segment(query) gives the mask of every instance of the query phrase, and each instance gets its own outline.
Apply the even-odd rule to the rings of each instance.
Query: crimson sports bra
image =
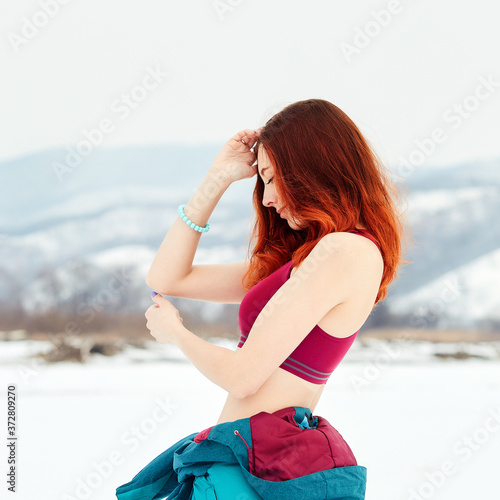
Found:
[[[316,325],[290,355],[279,367],[307,381],[317,384],[325,384],[332,373],[342,360],[354,341],[359,330],[348,337],[340,338],[332,336]],[[241,336],[237,347],[242,347],[257,317],[266,304],[276,292],[290,277],[293,261],[290,260],[251,288],[244,297],[239,308],[239,325]],[[360,234],[370,239],[380,247],[376,241],[363,230],[354,230],[349,232]]]

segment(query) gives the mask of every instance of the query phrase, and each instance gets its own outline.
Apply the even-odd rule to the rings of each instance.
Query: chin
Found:
[[[299,225],[294,221],[293,220],[291,221],[287,219],[288,224],[291,229],[296,230],[301,230],[304,228],[300,225]]]

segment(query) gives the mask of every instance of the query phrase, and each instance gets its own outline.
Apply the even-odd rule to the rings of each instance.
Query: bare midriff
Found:
[[[218,420],[217,424],[249,417],[263,411],[270,413],[286,407],[297,406],[309,408],[313,413],[323,391],[325,384],[318,384],[310,382],[296,375],[278,367],[259,389],[253,395],[243,398],[237,398],[228,394],[225,403]],[[345,318],[351,316],[344,311],[345,305],[340,305],[333,309],[317,324],[331,331],[341,332],[345,336],[354,331],[349,321],[345,322]],[[296,272],[297,268],[290,269],[290,277]],[[340,320],[339,316],[344,319],[344,321]]]
[[[299,406],[308,408],[313,412],[325,385],[326,384],[315,384],[304,380],[278,367],[275,372],[268,378],[255,394],[244,398],[238,398],[228,395],[217,424],[236,420],[249,417],[263,411],[271,413],[280,409],[292,406]]]

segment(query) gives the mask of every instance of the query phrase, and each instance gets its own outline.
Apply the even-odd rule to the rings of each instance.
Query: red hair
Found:
[[[323,236],[332,232],[348,232],[360,223],[379,244],[384,262],[384,271],[375,304],[386,297],[388,285],[396,278],[398,265],[406,261],[401,258],[401,243],[404,231],[395,201],[399,194],[395,186],[390,182],[388,173],[355,124],[341,109],[326,100],[310,99],[290,104],[267,121],[254,148],[256,155],[261,144],[264,148],[274,169],[274,180],[281,204],[304,224],[300,230],[291,229],[287,221],[279,216],[274,208],[262,205],[264,185],[259,174],[253,193],[255,213],[249,246],[251,256],[249,269],[241,282],[247,290],[291,259],[294,267],[299,265]]]

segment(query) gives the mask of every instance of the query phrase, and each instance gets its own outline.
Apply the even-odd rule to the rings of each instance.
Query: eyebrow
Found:
[[[262,175],[265,170],[269,168],[270,167],[265,167],[261,170],[260,175]]]

